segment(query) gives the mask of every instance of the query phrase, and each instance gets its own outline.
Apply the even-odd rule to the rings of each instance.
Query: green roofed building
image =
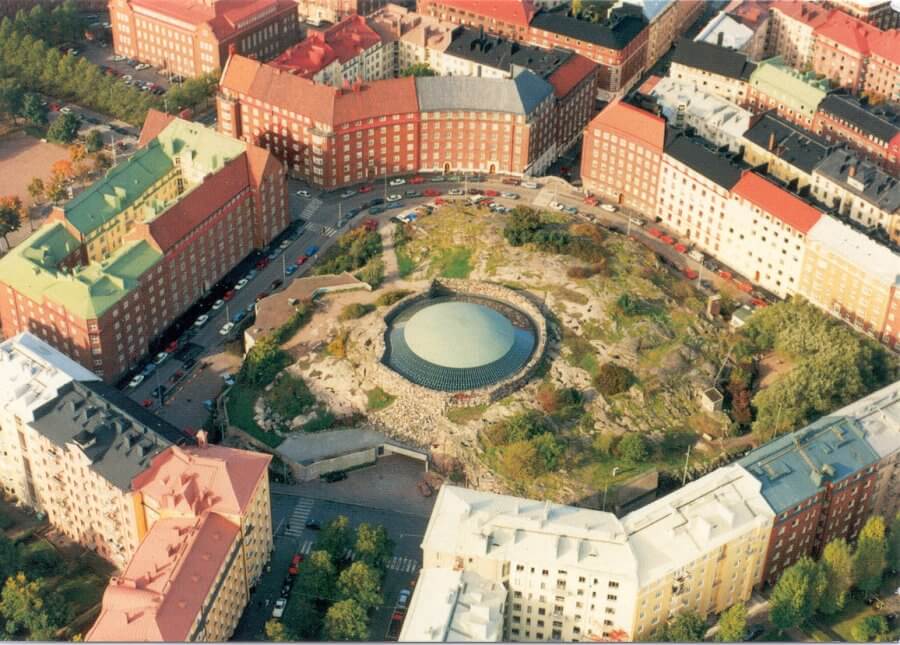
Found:
[[[147,353],[160,334],[253,249],[263,247],[288,225],[287,189],[281,164],[268,152],[194,123],[151,111],[144,126],[139,150],[73,199],[53,211],[44,226],[0,260],[0,320],[7,335],[31,331],[108,381],[121,376]]]
[[[759,63],[749,77],[748,84],[748,99],[749,107],[754,113],[770,109],[776,109],[779,115],[788,120],[808,129],[812,127],[814,117],[819,104],[832,88],[827,80],[819,79],[813,72],[799,72],[784,63],[781,57],[774,57]]]

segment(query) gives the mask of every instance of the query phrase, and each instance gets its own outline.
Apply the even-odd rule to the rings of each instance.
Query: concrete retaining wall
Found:
[[[280,456],[289,464],[296,481],[308,481],[316,479],[322,475],[332,472],[344,470],[365,465],[374,464],[377,459],[377,448],[373,447],[346,454],[321,460],[305,465],[292,461],[283,455]]]

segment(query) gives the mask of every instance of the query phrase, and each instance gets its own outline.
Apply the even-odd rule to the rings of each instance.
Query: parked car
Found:
[[[319,246],[313,245],[306,248],[305,254],[306,256],[311,257],[315,255],[319,250]]]
[[[286,266],[285,271],[285,275],[288,276],[292,275],[296,272],[298,267],[295,264],[291,264]]]
[[[321,529],[321,527],[317,521],[313,520],[308,520],[305,525],[305,528],[312,530],[317,531]]]
[[[296,195],[301,197],[310,198],[312,193],[308,190],[304,189],[299,189],[301,190],[296,191]]]
[[[540,185],[535,182],[529,182],[522,182],[520,186],[531,189],[536,189],[540,187]]]
[[[272,616],[275,618],[280,618],[283,616],[287,602],[287,598],[279,598],[276,602],[273,611]]]
[[[377,206],[370,208],[367,212],[371,215],[377,215],[384,212],[385,208],[378,206]]]
[[[230,387],[234,385],[235,383],[234,377],[230,374],[228,373],[224,373],[226,374],[222,374],[223,381],[225,382],[226,386]]]
[[[398,597],[397,606],[402,608],[406,607],[410,597],[411,593],[409,589],[402,589],[399,593]]]
[[[209,317],[207,314],[203,314],[196,319],[193,325],[198,328],[203,327],[208,321]]]
[[[373,190],[374,186],[370,184],[366,184],[366,185],[361,186],[358,191],[358,192],[362,194],[370,192]]]
[[[231,332],[235,325],[235,322],[228,321],[220,328],[219,333],[222,336],[227,336]]]
[[[397,186],[404,185],[407,181],[403,178],[401,178],[397,177],[399,178],[394,178],[390,180],[389,184],[391,185],[389,186]]]
[[[483,192],[484,195],[490,197],[496,197],[500,196],[500,192],[492,189],[485,189]]]
[[[341,195],[342,200],[343,199],[347,199],[352,197],[356,195],[356,191],[348,189],[344,191]]]
[[[504,178],[502,181],[503,184],[508,185],[512,185],[517,186],[521,184],[520,180],[513,178]]]
[[[165,386],[161,385],[152,390],[151,393],[154,398],[160,399],[164,397],[167,391]]]
[[[157,365],[160,365],[165,362],[169,355],[167,352],[163,351],[157,354],[154,359],[154,363]]]
[[[425,196],[432,197],[436,197],[441,195],[441,191],[437,189],[432,188],[428,188],[423,191],[423,195]]]
[[[146,364],[142,370],[142,374],[146,377],[152,374],[156,369],[156,363],[151,362]]]
[[[220,309],[224,306],[225,302],[223,299],[218,299],[213,303],[212,308],[212,310],[216,311]]]
[[[247,316],[247,312],[244,310],[242,310],[233,316],[231,322],[235,324],[239,323],[241,321]]]
[[[237,291],[241,290],[243,288],[249,283],[249,279],[245,277],[237,282],[234,287],[234,290]]]
[[[448,194],[452,196],[460,196],[464,195],[464,193],[463,189],[457,188],[453,188],[448,191]]]
[[[283,240],[279,245],[278,249],[285,250],[290,246],[291,242],[290,240]]]
[[[299,553],[293,556],[291,563],[289,567],[288,572],[291,576],[297,575],[299,571],[299,566],[304,560],[304,555]]]
[[[308,259],[309,258],[305,255],[301,255],[296,259],[295,264],[296,266],[300,266],[304,264]]]
[[[235,295],[236,294],[236,290],[234,289],[230,289],[224,293],[222,299],[227,302],[231,300]]]
[[[347,474],[343,471],[336,471],[327,473],[321,476],[322,480],[328,483],[331,483],[341,481],[347,479]]]
[[[421,184],[425,182],[425,181],[424,177],[417,175],[412,178],[409,181],[410,184]]]
[[[408,190],[403,193],[404,197],[409,198],[414,198],[420,196],[419,192],[415,190]]]
[[[518,193],[510,192],[502,192],[501,196],[507,199],[512,199],[514,200],[519,198],[519,197]]]
[[[280,287],[283,283],[283,279],[277,279],[273,280],[269,287],[270,291],[273,291]]]
[[[145,377],[143,374],[136,374],[129,382],[128,387],[133,388],[137,388],[143,381]]]
[[[392,203],[402,200],[402,196],[400,194],[394,193],[387,196],[386,201]]]
[[[601,204],[600,207],[603,210],[612,213],[616,212],[618,210],[616,206],[609,204]]]

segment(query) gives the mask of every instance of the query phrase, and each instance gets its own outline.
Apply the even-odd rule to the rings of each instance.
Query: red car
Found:
[[[409,182],[411,184],[421,184],[425,182],[425,181],[424,177],[420,176],[417,175],[410,179]]]
[[[655,238],[659,238],[663,235],[662,234],[658,229],[654,228],[650,228],[648,231],[649,235]]]
[[[145,408],[151,408],[154,402],[152,399],[146,399],[142,401],[142,406]]]
[[[446,204],[447,202],[446,200],[440,197],[439,197],[434,200],[435,205],[439,205],[438,206]]]
[[[684,245],[680,243],[676,244],[675,244],[674,248],[677,252],[681,253],[685,253],[687,251],[687,247]]]
[[[295,265],[299,266],[303,265],[308,259],[309,258],[305,255],[300,255],[296,260]]]
[[[288,572],[291,575],[296,575],[299,571],[299,566],[304,560],[303,554],[295,554],[292,559]]]
[[[693,280],[698,277],[698,273],[691,269],[686,267],[682,271],[683,275],[689,280]]]
[[[360,187],[358,191],[360,193],[367,193],[372,191],[373,190],[373,186],[369,184]]]
[[[232,299],[236,293],[234,289],[233,289],[226,291],[223,295],[222,299],[225,301],[228,301]]]
[[[674,239],[666,235],[662,235],[659,239],[664,243],[668,245],[672,245],[676,242],[675,241]]]
[[[179,341],[175,340],[171,342],[165,347],[165,352],[170,354],[174,353],[177,349],[178,345],[178,342]]]
[[[491,189],[485,189],[483,194],[486,196],[491,197],[497,197],[499,196],[499,192],[495,190]]]
[[[599,202],[599,201],[596,197],[592,195],[588,195],[584,200],[584,203],[590,206],[596,206]]]
[[[257,270],[261,270],[268,266],[269,262],[268,258],[263,258],[256,263],[256,268]]]
[[[441,195],[441,191],[433,188],[428,188],[423,191],[423,195],[425,196],[432,197],[436,197]]]

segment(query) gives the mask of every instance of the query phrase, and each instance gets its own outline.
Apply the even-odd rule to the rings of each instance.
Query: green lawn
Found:
[[[472,249],[456,246],[453,247],[442,249],[434,260],[434,265],[441,276],[447,278],[454,278],[463,279],[468,277],[472,270],[471,261]]]
[[[456,424],[461,425],[481,418],[488,407],[486,404],[482,405],[463,407],[453,407],[447,410],[446,415],[450,421]]]
[[[255,403],[260,393],[259,389],[237,383],[228,393],[226,406],[230,423],[271,447],[277,447],[284,440],[279,435],[264,430],[256,423],[253,412]]]
[[[394,401],[396,397],[387,393],[381,387],[377,387],[367,391],[367,406],[370,411],[376,411],[381,410],[389,406]]]
[[[408,276],[415,271],[416,267],[415,263],[413,259],[406,250],[405,247],[395,247],[395,253],[398,264],[398,271],[399,277],[403,278]]]

